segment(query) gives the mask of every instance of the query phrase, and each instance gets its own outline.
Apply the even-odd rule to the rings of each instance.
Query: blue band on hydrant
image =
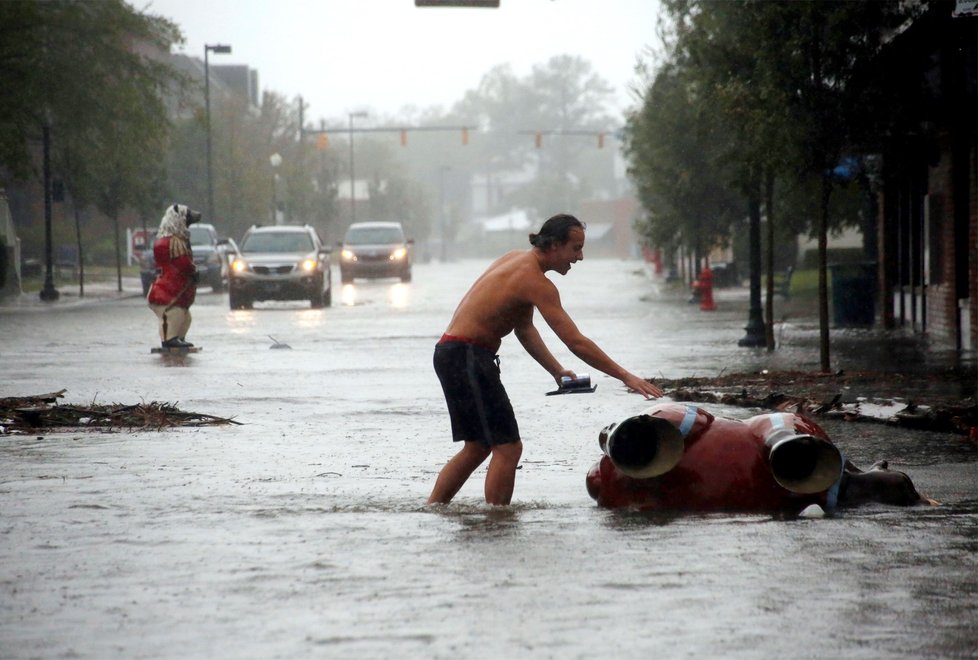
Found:
[[[781,429],[785,428],[784,417],[782,413],[771,414],[772,429]]]
[[[679,430],[683,437],[687,436],[692,429],[697,416],[697,408],[694,406],[687,406],[684,417],[679,427]]]
[[[844,454],[840,453],[842,460],[842,468],[839,477],[826,493],[826,511],[833,511],[836,509],[838,502],[838,497],[841,484],[841,480],[845,469],[846,460]]]

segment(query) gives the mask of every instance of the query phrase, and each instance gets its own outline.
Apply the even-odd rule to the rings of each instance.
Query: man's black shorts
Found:
[[[512,406],[500,379],[500,371],[497,358],[492,350],[465,341],[441,341],[435,348],[433,359],[434,368],[442,386],[450,416],[453,441],[476,441],[488,445],[502,444],[520,441],[520,435]]]

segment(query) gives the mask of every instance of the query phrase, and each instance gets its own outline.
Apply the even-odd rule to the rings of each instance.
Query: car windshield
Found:
[[[213,242],[211,234],[207,228],[192,226],[189,228],[190,234],[190,241],[192,246],[211,245]]]
[[[376,244],[383,244],[400,243],[404,241],[401,229],[397,227],[360,227],[358,228],[351,228],[346,235],[345,243],[353,245]]]
[[[250,234],[243,242],[241,252],[262,253],[307,253],[313,251],[315,247],[311,238],[306,232],[263,232]]]

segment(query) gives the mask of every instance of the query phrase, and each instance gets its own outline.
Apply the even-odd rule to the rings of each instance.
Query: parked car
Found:
[[[140,268],[140,277],[144,296],[148,295],[149,289],[156,277],[157,271],[153,251],[153,247],[156,237],[156,230],[150,230],[147,234],[147,239],[146,248],[142,250],[138,259],[138,263]]]
[[[341,248],[340,273],[342,283],[352,282],[356,278],[374,278],[399,277],[402,282],[410,282],[412,277],[412,251],[413,239],[406,239],[401,224],[397,222],[361,222],[350,225],[343,240],[339,244]]]
[[[223,246],[227,244],[226,239],[221,240],[213,224],[198,224],[189,226],[191,247],[195,264],[198,270],[199,278],[199,285],[210,286],[216,293],[224,290],[228,281],[228,265]]]
[[[331,305],[332,296],[330,262],[330,248],[324,245],[316,230],[308,225],[302,226],[277,225],[273,226],[254,226],[247,230],[240,245],[240,255],[235,257],[231,265],[229,283],[229,301],[231,309],[252,308],[254,301],[279,300],[308,300],[313,308]]]
[[[191,247],[195,264],[199,274],[199,286],[210,286],[214,292],[223,291],[227,286],[231,253],[237,252],[237,247],[229,238],[219,238],[213,224],[195,224],[190,227]],[[139,259],[140,273],[143,295],[147,295],[150,287],[157,274],[157,270],[152,247],[156,234],[155,230],[149,233],[149,249],[143,251]]]

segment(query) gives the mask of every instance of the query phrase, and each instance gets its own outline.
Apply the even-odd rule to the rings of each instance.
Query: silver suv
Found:
[[[363,222],[350,224],[343,241],[340,244],[341,250],[340,273],[342,283],[352,282],[354,278],[370,278],[399,277],[402,282],[411,282],[412,264],[411,246],[414,239],[406,239],[401,224],[397,222]]]
[[[331,306],[331,292],[330,249],[324,245],[315,229],[309,226],[284,226],[253,226],[245,233],[240,246],[240,253],[231,263],[229,282],[229,301],[231,309],[252,308],[254,301],[279,300],[308,300],[313,308]]]

